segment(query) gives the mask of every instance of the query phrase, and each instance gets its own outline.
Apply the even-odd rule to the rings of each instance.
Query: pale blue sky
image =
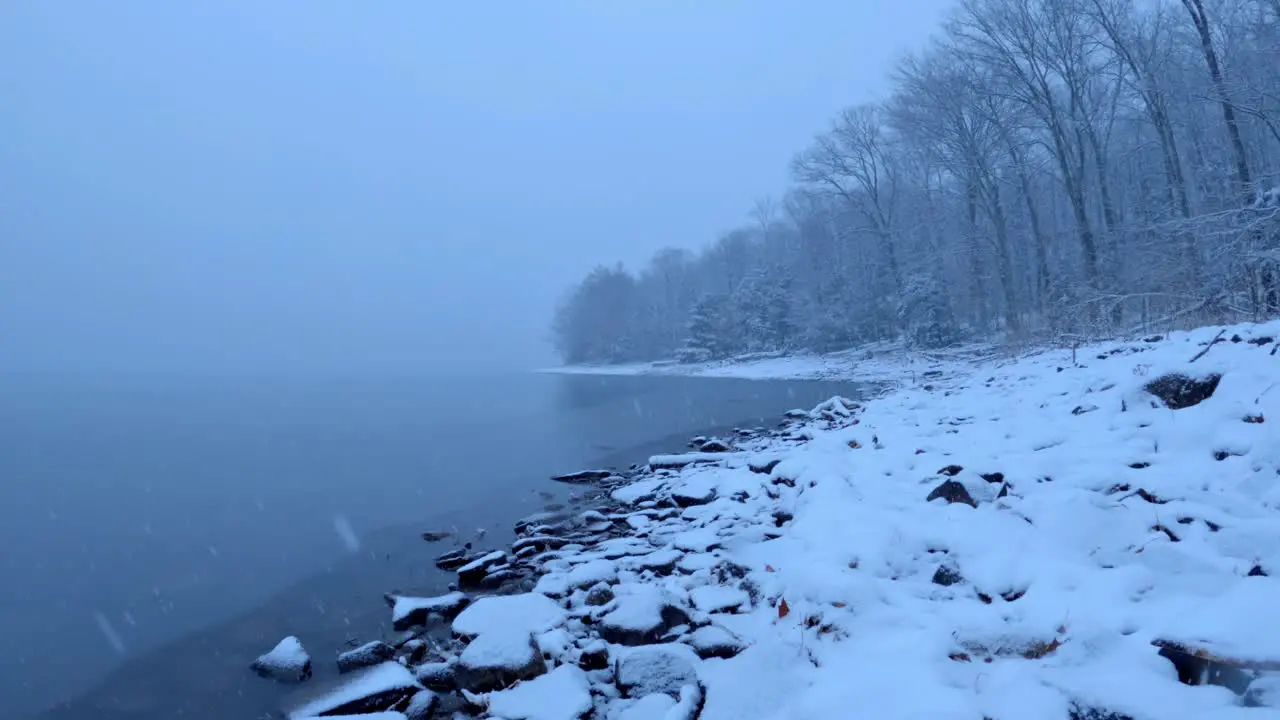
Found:
[[[935,30],[948,0],[559,0],[490,2],[262,0],[0,1],[0,369],[155,372],[290,372],[443,370],[523,367],[550,362],[544,341],[549,310],[564,287],[595,263],[622,260],[635,266],[663,245],[700,246],[743,219],[754,198],[784,190],[789,158],[843,106],[881,94],[891,62]]]

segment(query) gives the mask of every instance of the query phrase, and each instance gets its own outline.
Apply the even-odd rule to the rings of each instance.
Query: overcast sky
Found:
[[[785,189],[788,161],[842,106],[879,96],[892,61],[935,31],[947,0],[538,0],[474,1],[134,0],[119,2],[0,1],[0,370],[172,372],[292,372],[445,370],[528,367],[550,362],[545,326],[555,299],[591,265],[621,260],[635,267],[662,245],[700,247],[745,218],[753,199]]]

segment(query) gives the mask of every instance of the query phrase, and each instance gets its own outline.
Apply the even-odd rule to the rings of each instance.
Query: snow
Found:
[[[1063,718],[1074,707],[1167,720],[1259,718],[1268,711],[1247,708],[1226,688],[1183,686],[1154,642],[1176,642],[1220,656],[1258,663],[1280,661],[1280,627],[1273,619],[1280,578],[1248,576],[1252,569],[1280,576],[1280,359],[1270,354],[1274,344],[1221,342],[1190,364],[1220,328],[1205,328],[1152,341],[1103,343],[1072,350],[1047,350],[1017,358],[984,359],[969,351],[950,358],[824,358],[822,368],[851,378],[892,380],[898,389],[859,407],[834,402],[800,420],[796,442],[780,439],[749,448],[749,455],[781,459],[770,475],[753,473],[737,458],[718,453],[716,467],[686,467],[613,490],[618,502],[635,502],[668,488],[715,487],[720,496],[671,518],[653,518],[644,530],[656,553],[689,552],[671,577],[625,576],[601,623],[644,630],[661,625],[662,606],[684,596],[702,613],[754,595],[739,614],[716,614],[717,630],[698,629],[685,640],[702,646],[730,637],[742,652],[696,665],[707,694],[701,720],[755,717],[776,720],[870,714],[880,718]],[[1144,389],[1149,382],[1170,372],[1223,375],[1212,397],[1190,407],[1170,411]],[[663,700],[615,700],[606,717],[642,719],[679,712],[674,696]],[[819,367],[782,359],[722,370],[773,377],[802,377]],[[949,478],[964,485],[978,505],[925,501],[932,490]],[[1280,322],[1229,327],[1223,337],[1280,337]],[[740,587],[723,585],[722,558],[748,568]],[[1280,683],[1273,672],[1256,681],[1259,697],[1273,697]],[[960,581],[945,587],[932,581],[942,565],[959,573]],[[626,558],[620,568],[636,569],[643,558]],[[778,510],[791,517],[780,527],[773,518]]]
[[[332,689],[288,712],[288,720],[296,720],[329,714],[334,710],[361,699],[382,693],[396,690],[418,688],[422,688],[411,672],[397,662],[386,662],[353,674]]]
[[[522,682],[509,689],[490,693],[488,697],[488,709],[491,716],[505,720],[577,720],[592,709],[592,700],[586,675],[578,668],[568,665],[561,665],[543,676]]]
[[[283,679],[303,679],[309,675],[311,659],[296,636],[287,636],[280,641],[271,650],[257,658],[253,665],[254,669],[262,674]]]
[[[508,631],[487,631],[482,633],[468,644],[460,655],[459,662],[464,667],[478,669],[518,669],[531,665],[540,653],[540,649],[535,645],[531,633],[515,630]]]
[[[472,636],[493,633],[528,636],[541,633],[563,624],[567,614],[556,602],[543,595],[534,592],[516,595],[486,597],[476,601],[454,619],[451,627],[455,633],[465,636]]]
[[[704,612],[719,612],[736,609],[745,605],[750,601],[747,593],[738,588],[719,585],[710,585],[694,589],[690,594],[694,607]]]
[[[633,504],[655,493],[665,483],[661,478],[635,482],[617,489],[611,493],[612,499],[625,504]]]

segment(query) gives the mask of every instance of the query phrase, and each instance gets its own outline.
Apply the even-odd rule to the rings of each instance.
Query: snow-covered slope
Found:
[[[694,625],[706,624],[746,648],[730,658],[704,660],[698,670],[706,689],[702,720],[858,717],[941,719],[1150,718],[1159,720],[1274,717],[1280,707],[1275,676],[1244,671],[1243,682],[1254,681],[1250,701],[1275,705],[1258,709],[1224,686],[1183,684],[1157,643],[1255,668],[1280,669],[1280,578],[1280,508],[1280,358],[1274,354],[1280,323],[1232,327],[1203,355],[1218,328],[1083,349],[1073,366],[1070,352],[1050,352],[1004,365],[956,366],[931,386],[899,391],[861,407],[836,400],[817,412],[799,444],[768,443],[649,481],[644,496],[677,495],[686,484],[713,501],[644,523],[642,535],[652,550],[685,552],[671,576],[620,574],[620,582],[655,584],[669,601],[688,608]],[[1172,410],[1143,388],[1170,372],[1197,379],[1221,375],[1211,398]],[[556,559],[553,574],[597,558]],[[779,460],[766,475],[760,464]]]
[[[413,672],[434,692],[461,688],[448,702],[487,717],[517,720],[595,720],[800,720],[859,717],[881,720],[1257,720],[1280,713],[1280,436],[1280,322],[1188,333],[993,363],[941,360],[927,379],[862,405],[835,397],[809,412],[792,412],[779,430],[744,430],[686,455],[659,456],[629,474],[578,473],[560,480],[595,484],[600,507],[522,520],[510,562],[530,573],[511,597],[482,599],[452,621],[453,642],[432,647]]]

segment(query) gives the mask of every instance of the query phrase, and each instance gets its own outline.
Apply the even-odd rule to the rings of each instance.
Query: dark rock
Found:
[[[450,531],[441,531],[433,532],[429,531],[422,533],[422,537],[425,541],[433,543],[449,538],[454,534]]]
[[[933,379],[939,378],[943,376],[943,372],[939,370],[930,370],[922,373],[922,378]]]
[[[1074,415],[1081,415],[1098,410],[1098,406],[1090,404],[1091,405],[1084,405],[1075,407],[1070,413]]]
[[[395,650],[389,645],[380,641],[373,641],[351,650],[340,654],[337,659],[337,665],[339,673],[346,673],[372,666],[391,660],[395,657]]]
[[[671,498],[678,506],[683,508],[708,504],[716,498],[716,492],[713,488],[709,488],[702,491],[690,490],[682,489],[672,492]]]
[[[943,586],[949,586],[958,584],[964,581],[963,577],[958,571],[953,568],[943,565],[938,568],[933,576],[932,583]]]
[[[950,477],[954,477],[963,470],[962,466],[957,465],[949,465],[939,470],[937,474]]]
[[[1240,665],[1215,656],[1209,653],[1177,643],[1157,640],[1152,643],[1160,649],[1158,654],[1172,662],[1178,674],[1179,681],[1188,685],[1212,685],[1226,688],[1239,695],[1245,693],[1254,676]]]
[[[614,599],[614,593],[610,586],[603,583],[599,583],[591,588],[586,595],[585,604],[589,606],[597,607],[606,605]]]
[[[1243,338],[1238,334],[1234,334],[1230,339],[1232,343],[1238,343],[1243,342]]]
[[[610,663],[610,657],[608,645],[604,642],[598,641],[585,646],[579,655],[578,666],[585,671],[603,670],[608,668]]]
[[[445,553],[436,558],[435,565],[442,570],[453,570],[467,564],[473,560],[475,556],[470,551],[469,547],[460,547]]]
[[[674,698],[679,697],[681,689],[686,686],[701,687],[696,668],[700,660],[692,648],[682,644],[664,644],[640,647],[626,652],[617,662],[615,676],[618,688],[625,697],[638,698],[657,693],[667,694]]]
[[[548,669],[542,653],[531,634],[518,642],[525,650],[516,662],[515,654],[509,651],[514,648],[511,638],[494,637],[487,633],[476,637],[462,654],[455,669],[455,677],[459,687],[476,693],[492,691],[508,687],[520,681],[533,678],[545,673]],[[500,647],[500,652],[491,652],[489,647]]]
[[[285,683],[295,683],[305,681],[312,676],[312,666],[310,658],[296,636],[288,636],[280,641],[273,649],[257,658],[250,666],[255,673],[262,677]]]
[[[1223,461],[1231,455],[1227,451],[1221,450],[1213,452],[1213,456],[1216,461]]]
[[[1195,378],[1179,373],[1172,373],[1160,377],[1146,384],[1143,389],[1161,400],[1171,410],[1182,409],[1196,405],[1211,397],[1216,390],[1222,378],[1221,374],[1213,373],[1200,378]]]
[[[1144,469],[1150,467],[1150,462],[1140,461],[1129,464],[1130,469]]]
[[[495,551],[476,558],[470,562],[458,567],[456,571],[459,577],[459,581],[464,585],[472,585],[480,583],[490,571],[507,561],[507,555],[501,551]]]
[[[982,603],[986,604],[990,604],[994,601],[991,596],[981,591],[977,591],[977,596]]]
[[[997,496],[997,498],[1004,498],[1008,496],[1010,492],[1010,484],[1006,482],[1002,487]]]
[[[981,473],[980,477],[987,482],[994,484],[1004,482],[1005,476],[1000,472],[995,472],[991,473]]]
[[[963,484],[953,480],[947,480],[934,489],[926,498],[928,503],[940,498],[945,500],[949,503],[961,503],[969,505],[976,508],[977,504],[973,499]]]
[[[1246,576],[1253,577],[1265,577],[1269,574],[1259,565],[1255,564],[1249,571]]]
[[[776,527],[782,527],[785,523],[795,519],[792,513],[782,510],[775,510],[772,515]]]
[[[1001,593],[1001,597],[1007,602],[1013,602],[1023,597],[1026,593],[1026,588],[1021,589],[1005,591]]]
[[[1160,342],[1164,339],[1162,335],[1153,335],[1145,338],[1143,340],[1148,343],[1155,343]]]
[[[319,687],[304,700],[286,712],[288,717],[294,718],[365,714],[387,711],[393,707],[400,706],[423,688],[409,670],[395,662],[386,662],[378,665],[339,676],[337,680]]]
[[[571,484],[588,484],[600,481],[613,476],[613,472],[606,470],[583,470],[554,476],[550,479],[554,481]]]
[[[1261,337],[1253,338],[1248,341],[1249,343],[1254,345],[1261,346],[1268,344],[1274,341],[1273,337],[1267,336],[1263,336]]]
[[[511,548],[513,552],[518,554],[532,548],[536,552],[542,552],[559,549],[569,542],[566,539],[550,535],[539,534],[518,539],[512,544]]]
[[[497,590],[510,583],[514,583],[519,581],[526,577],[528,573],[512,568],[508,568],[489,573],[483,577],[478,584],[480,588],[487,590]]]
[[[781,462],[781,458],[774,458],[765,462],[757,461],[752,461],[748,463],[748,467],[753,473],[762,474],[770,474],[777,466]]]
[[[731,561],[725,560],[715,565],[711,570],[711,574],[719,584],[730,584],[735,580],[740,580],[746,577],[749,573],[749,568]]]
[[[725,442],[715,439],[710,439],[699,446],[698,451],[708,453],[720,453],[729,452],[732,448]]]
[[[744,503],[750,498],[750,494],[746,491],[737,491],[730,496],[730,499],[736,502],[740,503]]]
[[[416,678],[428,688],[443,692],[450,692],[458,688],[455,674],[456,664],[445,662],[424,663],[415,667],[413,671]]]

